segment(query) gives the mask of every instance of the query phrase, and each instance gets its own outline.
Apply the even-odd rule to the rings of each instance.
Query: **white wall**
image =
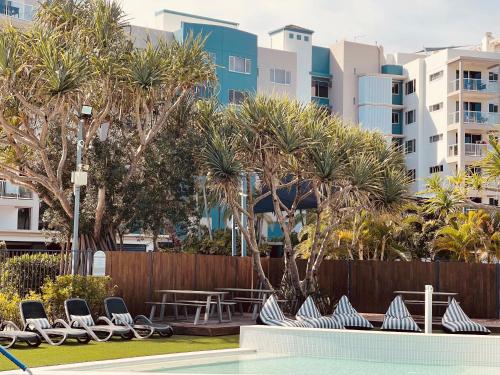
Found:
[[[285,96],[291,98],[295,98],[297,89],[297,58],[295,53],[291,52],[274,49],[259,47],[258,50],[258,69],[257,92],[269,95],[274,95]],[[279,84],[271,82],[270,77],[270,69],[283,69],[291,72],[291,84]]]
[[[179,14],[171,13],[167,10],[156,13],[155,22],[156,27],[162,30],[173,32],[179,30],[182,22],[194,23],[198,23],[210,25],[215,25],[229,27],[234,28],[238,28],[238,24],[237,24],[222,20],[209,19],[199,16],[187,14]]]

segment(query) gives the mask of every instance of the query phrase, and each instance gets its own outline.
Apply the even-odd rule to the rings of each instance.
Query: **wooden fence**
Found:
[[[393,290],[418,290],[423,291],[426,284],[434,285],[434,291],[456,292],[464,310],[473,318],[499,318],[500,304],[500,264],[474,264],[450,262],[392,262],[370,261],[325,261],[320,270],[320,284],[322,293],[335,301],[343,294],[348,295],[353,304],[361,312],[384,313],[394,296]],[[238,257],[163,253],[123,252],[108,252],[106,265],[107,273],[118,287],[118,294],[124,297],[133,313],[146,313],[148,309],[144,302],[158,300],[158,296],[153,292],[157,289],[182,289],[209,290],[219,287],[235,287],[248,288],[257,283],[256,276],[252,271],[251,259]],[[282,259],[262,259],[264,269],[273,285],[279,285],[283,269]],[[423,314],[423,308],[412,306],[411,311],[416,314]],[[299,261],[299,268],[302,274],[305,268],[305,262]],[[438,314],[444,311],[438,310]]]

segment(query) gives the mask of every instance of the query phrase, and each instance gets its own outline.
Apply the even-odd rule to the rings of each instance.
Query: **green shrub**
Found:
[[[42,286],[42,298],[48,315],[53,318],[58,318],[65,317],[64,308],[64,301],[69,298],[82,298],[87,301],[91,310],[94,315],[104,315],[104,309],[103,300],[108,297],[113,295],[116,287],[112,285],[111,277],[80,276],[82,275],[62,275],[53,280],[49,280]]]
[[[20,318],[20,314],[19,305],[22,299],[18,294],[0,292],[0,320],[8,320],[12,321],[16,324],[22,329],[22,323]],[[27,295],[25,299],[40,299],[40,296],[34,293],[31,293]]]
[[[0,286],[3,293],[16,294],[23,297],[31,291],[38,293],[45,280],[48,278],[53,280],[59,274],[60,260],[60,255],[42,254],[23,254],[25,255],[11,257],[4,260],[0,265],[1,274],[0,275]]]

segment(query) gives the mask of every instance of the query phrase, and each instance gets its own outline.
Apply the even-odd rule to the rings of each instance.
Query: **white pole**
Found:
[[[80,186],[75,183],[74,188],[74,209],[73,228],[72,251],[72,275],[76,275],[78,273],[78,269],[79,231],[80,199]],[[81,171],[82,156],[83,142],[83,124],[85,120],[81,117],[78,124],[77,139],[76,166],[76,171]]]
[[[428,334],[432,333],[432,304],[433,286],[431,285],[425,285],[425,333]]]

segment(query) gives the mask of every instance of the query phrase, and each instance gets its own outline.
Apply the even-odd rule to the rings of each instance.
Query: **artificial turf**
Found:
[[[23,344],[19,344],[15,349],[11,349],[10,352],[31,368],[35,367],[103,360],[174,353],[196,351],[238,348],[238,335],[234,336],[205,337],[193,336],[174,336],[170,338],[158,338],[143,340],[133,340],[129,341],[115,340],[104,343],[91,342],[87,344],[78,344],[71,340],[61,346],[51,346],[44,344],[37,348],[29,348]],[[0,371],[11,370],[17,368],[0,354]]]

